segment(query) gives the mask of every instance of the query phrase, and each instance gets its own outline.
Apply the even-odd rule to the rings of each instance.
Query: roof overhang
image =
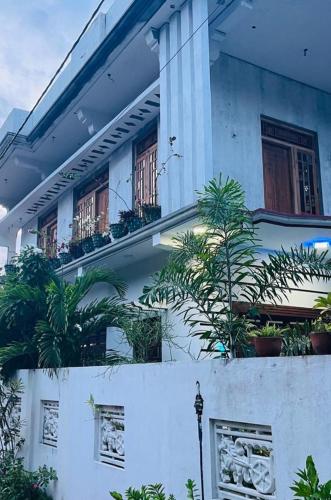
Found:
[[[69,277],[77,274],[79,269],[106,265],[110,265],[114,269],[120,270],[141,261],[157,259],[161,256],[165,257],[174,248],[173,237],[188,230],[194,230],[202,227],[198,217],[197,206],[193,204],[177,211],[122,238],[113,242],[62,267],[60,271],[62,275]],[[252,216],[257,229],[258,236],[261,240],[262,252],[271,252],[282,248],[287,249],[292,246],[298,246],[315,237],[322,237],[331,239],[331,219],[321,229],[320,222],[326,219],[322,217],[311,219],[309,217],[289,216],[274,214],[274,220],[264,221],[260,219],[261,211],[256,211]],[[277,219],[282,222],[287,221],[287,226],[276,223]],[[298,225],[299,220],[303,223]]]
[[[76,97],[86,84],[106,62],[109,57],[124,41],[130,32],[138,32],[141,28],[141,23],[145,23],[149,21],[167,0],[135,0],[104,40],[95,51],[90,58],[61,94],[34,128],[28,136],[28,141],[32,142],[41,137],[61,114],[75,97]]]
[[[103,128],[41,183],[8,213],[0,222],[0,232],[13,228],[18,229],[27,224],[32,218],[42,213],[53,205],[63,193],[79,184],[82,180],[107,162],[111,154],[128,140],[133,138],[139,131],[158,116],[160,104],[159,83],[156,81],[109,123]]]

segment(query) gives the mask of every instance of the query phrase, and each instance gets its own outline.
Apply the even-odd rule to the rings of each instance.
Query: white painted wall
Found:
[[[74,196],[73,190],[65,192],[58,201],[57,224],[57,240],[59,245],[63,242],[67,242],[71,239],[73,231],[72,227],[73,221],[73,215],[74,205],[73,194]]]
[[[128,141],[122,146],[110,157],[109,164],[109,187],[115,191],[110,190],[109,195],[109,219],[112,224],[118,222],[118,212],[122,210],[128,210],[127,205],[130,209],[132,208],[133,186],[133,179],[132,175],[133,167],[133,152],[132,141]]]
[[[218,175],[220,171],[240,181],[247,194],[248,206],[253,209],[264,207],[263,177],[261,135],[261,115],[265,115],[285,122],[317,132],[318,136],[324,210],[325,215],[331,214],[331,96],[308,86],[280,76],[224,54],[221,55],[211,68],[212,107],[213,129],[213,155],[214,175]]]
[[[204,22],[208,15],[208,3],[200,0],[186,0],[180,9],[171,16],[168,23],[164,24],[160,31],[160,112],[160,136],[158,158],[159,167],[166,162],[166,172],[159,177],[159,194],[163,216],[192,203],[196,200],[196,190],[201,188],[212,176],[211,127],[211,113],[209,55],[208,24]],[[177,137],[172,149],[169,143],[169,137]],[[179,154],[181,158],[174,156]]]
[[[37,236],[38,226],[38,217],[34,217],[29,223],[22,228],[21,244],[21,248],[23,248],[27,246],[37,246],[38,234]]]
[[[303,467],[307,454],[313,454],[322,481],[330,480],[331,439],[329,429],[329,416],[331,409],[331,367],[329,355],[291,358],[262,358],[240,359],[227,362],[219,361],[189,362],[123,366],[108,372],[103,368],[77,368],[62,370],[57,378],[50,379],[41,370],[19,372],[26,387],[22,402],[22,416],[26,423],[24,430],[26,441],[25,450],[26,464],[32,469],[44,464],[56,468],[59,478],[55,491],[55,500],[107,500],[109,489],[117,489],[123,492],[129,485],[138,486],[152,482],[163,482],[178,500],[186,498],[183,486],[188,477],[199,481],[199,462],[196,419],[193,406],[196,390],[196,380],[200,381],[204,404],[203,426],[204,444],[204,467],[206,499],[217,498],[211,487],[215,477],[214,463],[211,459],[211,418],[271,426],[273,435],[277,500],[287,500],[292,498],[289,488],[293,481],[298,467]],[[92,410],[86,402],[92,393],[96,404],[123,405],[125,409],[125,437],[126,459],[125,471],[96,462],[94,454],[95,426]],[[56,400],[60,401],[58,449],[53,449],[40,443],[40,400]]]

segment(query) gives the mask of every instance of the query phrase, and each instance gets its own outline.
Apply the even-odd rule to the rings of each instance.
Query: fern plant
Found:
[[[304,470],[299,470],[297,473],[299,480],[294,482],[294,484],[291,488],[295,495],[295,500],[299,499],[310,500],[331,500],[331,480],[324,484],[321,484],[319,478],[312,456],[308,456],[306,460],[306,466]]]
[[[249,304],[251,312],[258,312],[259,305],[264,302],[279,303],[288,297],[291,287],[301,287],[305,281],[312,282],[314,278],[327,280],[331,275],[331,267],[326,258],[326,252],[319,254],[314,250],[300,248],[293,248],[288,251],[282,250],[269,255],[266,260],[262,258],[258,239],[251,214],[245,205],[245,195],[238,181],[229,179],[223,184],[220,176],[218,182],[215,178],[205,187],[198,200],[198,214],[203,229],[199,234],[189,231],[174,237],[175,248],[164,268],[154,276],[152,284],[145,287],[140,301],[145,305],[168,304],[174,311],[182,316],[184,321],[191,328],[191,332],[207,342],[209,350],[215,350],[220,341],[235,358],[238,349],[246,337],[248,323],[246,318],[239,314],[236,309],[236,302],[245,302]]]
[[[155,485],[142,486],[140,490],[134,489],[130,487],[126,492],[124,497],[119,493],[114,491],[110,492],[110,494],[114,500],[176,500],[174,496],[172,495],[167,496],[165,493],[164,488],[161,484],[153,484]],[[187,498],[191,500],[199,500],[196,484],[193,480],[188,480],[186,484],[187,494]]]

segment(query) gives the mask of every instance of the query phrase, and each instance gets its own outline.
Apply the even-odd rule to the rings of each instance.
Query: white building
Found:
[[[302,244],[328,246],[331,242],[331,36],[330,28],[331,6],[327,0],[220,0],[115,0],[109,11],[98,16],[73,52],[70,61],[23,126],[28,113],[14,109],[0,130],[0,203],[9,208],[8,214],[0,223],[0,245],[8,246],[10,256],[14,255],[18,231],[22,230],[22,245],[46,245],[39,233],[47,233],[50,255],[55,239],[60,244],[71,239],[77,224],[73,224],[74,217],[100,216],[102,228],[118,221],[118,212],[145,203],[158,203],[163,211],[160,219],[64,265],[61,270],[66,279],[71,279],[91,266],[108,266],[117,270],[128,283],[128,299],[136,300],[153,272],[161,267],[168,255],[172,235],[179,231],[197,224],[195,203],[197,191],[221,172],[240,181],[246,192],[249,209],[256,211],[254,217],[266,250]],[[309,317],[315,291],[297,290],[292,295],[289,307],[266,312],[277,319]],[[287,500],[285,488],[308,450],[302,446],[277,469],[277,478],[286,477],[286,484],[277,483],[278,500]],[[272,426],[279,409],[289,401],[285,399],[276,411],[259,421],[255,413],[247,416],[241,411],[239,421]],[[36,394],[43,400],[58,400],[58,393],[47,397],[46,383],[36,380]],[[66,500],[91,499],[83,486],[79,497],[60,488],[58,497]],[[232,409],[226,417],[218,415],[222,407],[215,405],[211,419],[236,420]],[[113,402],[107,400],[102,389],[101,404],[122,406],[118,395]],[[38,463],[38,438],[30,454],[31,464]],[[208,477],[207,484],[208,498],[216,497]],[[178,321],[176,333],[185,335],[185,328]],[[267,491],[264,496],[250,496],[246,498],[277,498]],[[178,492],[180,475],[171,483]],[[180,350],[173,356],[178,360],[186,356]],[[168,360],[170,355],[165,346],[162,360]],[[121,479],[115,478],[116,487],[121,487]],[[78,235],[84,235],[83,227],[78,227]],[[98,289],[96,293],[105,294],[108,290]],[[123,485],[128,486],[131,479],[125,479]],[[108,335],[109,347],[114,336]],[[99,488],[97,498],[104,498]]]

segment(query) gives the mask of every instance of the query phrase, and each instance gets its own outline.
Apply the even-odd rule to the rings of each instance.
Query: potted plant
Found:
[[[141,207],[142,215],[145,222],[147,224],[151,223],[161,218],[161,206],[154,204],[142,204]]]
[[[249,335],[254,339],[254,343],[255,349],[257,356],[262,357],[275,357],[280,355],[282,346],[282,337],[283,329],[280,329],[277,325],[269,325],[269,324],[258,329],[251,331]]]
[[[122,211],[119,212],[120,217],[120,221],[124,223],[124,224],[127,228],[128,232],[133,232],[143,227],[144,223],[143,219],[139,215],[138,211],[135,209],[132,210]]]
[[[112,235],[113,238],[116,239],[122,238],[123,236],[127,235],[128,231],[127,227],[124,222],[120,220],[118,223],[116,223],[110,224],[110,231]]]
[[[312,330],[310,334],[310,338],[313,350],[314,353],[320,355],[331,354],[331,321],[323,321],[322,317],[320,317],[312,323]]]
[[[69,252],[73,259],[77,259],[83,256],[82,244],[81,240],[72,238],[69,243]]]
[[[321,311],[318,319],[312,323],[312,330],[310,334],[310,338],[312,345],[313,350],[315,354],[331,354],[331,293],[328,293],[328,295],[324,297],[320,296],[315,300],[314,308],[318,309]]]
[[[61,267],[61,262],[59,258],[57,257],[49,257],[49,261],[51,268],[55,270]]]
[[[58,248],[58,257],[60,261],[61,266],[65,265],[71,262],[72,261],[72,257],[70,253],[69,252],[69,244],[65,242],[62,242],[60,246]]]
[[[16,269],[16,268],[15,264],[11,262],[12,263],[9,263],[5,264],[4,268],[5,270],[5,274],[8,275],[15,273]]]
[[[97,233],[92,234],[91,238],[92,238],[93,243],[94,247],[94,249],[100,248],[100,247],[104,246],[104,239],[102,234],[97,232]]]
[[[110,243],[111,243],[111,239],[109,231],[106,231],[102,233],[103,241],[104,243],[102,244],[106,245]]]
[[[82,249],[84,254],[90,253],[95,250],[94,245],[91,235],[87,237],[85,237],[82,241]]]

